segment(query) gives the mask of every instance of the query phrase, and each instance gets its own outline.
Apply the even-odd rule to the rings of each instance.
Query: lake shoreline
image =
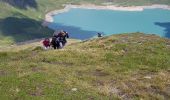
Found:
[[[48,12],[45,16],[45,18],[42,24],[44,26],[48,26],[50,22],[51,24],[53,21],[53,16],[61,13],[66,12],[73,8],[77,8],[88,9],[105,10],[121,11],[143,11],[145,9],[154,9],[158,8],[168,10],[170,10],[170,6],[166,5],[161,5],[157,4],[149,6],[130,6],[126,7],[122,6],[111,5],[105,6],[100,6],[91,4],[88,4],[84,5],[65,5],[64,4],[65,8],[60,10],[55,10]]]

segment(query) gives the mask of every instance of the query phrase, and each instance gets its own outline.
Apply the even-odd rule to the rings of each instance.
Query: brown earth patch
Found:
[[[44,70],[42,68],[38,67],[32,67],[32,71],[34,72],[38,72]]]
[[[30,95],[35,96],[43,96],[44,95],[43,91],[43,87],[41,86],[37,86],[35,90],[29,92]]]
[[[86,99],[89,100],[94,100],[96,99],[92,96],[90,96]]]
[[[152,85],[146,90],[150,93],[152,93],[161,95],[167,100],[170,98],[170,94],[169,94],[165,91],[160,90],[158,87]]]
[[[102,71],[103,70],[96,69],[93,73],[93,75],[98,76],[105,77],[103,76],[108,76],[110,74]]]
[[[67,62],[59,62],[53,61],[55,62],[49,61],[47,61],[43,59],[42,61],[49,64],[57,65],[67,67],[73,66],[74,64],[75,63]]]
[[[92,82],[93,86],[104,86],[105,82],[101,80],[93,80]]]
[[[7,72],[3,70],[0,70],[0,76],[6,76],[7,74]]]
[[[68,67],[73,66],[73,63],[65,62],[50,62],[50,64],[60,65],[61,66]]]

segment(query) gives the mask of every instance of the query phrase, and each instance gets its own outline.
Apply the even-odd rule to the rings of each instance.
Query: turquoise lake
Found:
[[[70,37],[73,38],[80,39],[82,40],[92,38],[96,36],[98,32],[99,32],[105,35],[107,35],[118,34],[123,33],[142,32],[148,34],[154,34],[158,35],[162,37],[170,38],[170,10],[156,9],[146,9],[143,11],[121,11],[105,10],[101,10],[87,9],[73,8],[75,9],[71,9],[67,12],[64,12],[56,15],[52,18],[54,18],[54,22],[49,24],[49,27],[55,30],[64,30],[70,33]]]

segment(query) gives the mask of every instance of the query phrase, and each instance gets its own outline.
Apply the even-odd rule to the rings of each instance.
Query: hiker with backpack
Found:
[[[67,42],[66,38],[69,38],[69,36],[68,32],[64,31],[62,32],[66,33],[64,35],[64,40],[63,38],[64,42],[63,40],[63,45],[64,47]]]
[[[54,48],[54,49],[58,48],[56,49],[63,48],[67,42],[66,38],[69,38],[68,32],[61,30],[61,31],[57,33],[56,31],[53,35],[53,37],[51,43]]]
[[[67,42],[66,38],[69,38],[68,32],[62,30],[62,31],[59,32],[58,36],[60,43],[61,48],[64,47]]]
[[[55,36],[52,37],[51,46],[55,49],[59,49],[60,45],[59,47],[59,41],[57,37]]]

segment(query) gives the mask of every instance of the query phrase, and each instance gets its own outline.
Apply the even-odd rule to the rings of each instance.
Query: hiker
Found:
[[[62,31],[63,41],[62,40],[62,44],[64,47],[67,42],[66,38],[69,38],[68,32],[64,31]]]
[[[43,41],[43,45],[45,50],[46,50],[50,48],[50,39],[49,38],[45,38]]]
[[[56,32],[58,31],[54,32],[53,37],[51,43],[51,44],[55,50],[57,48],[58,49],[63,48],[67,42],[66,38],[69,38],[68,32],[61,30],[60,32]]]
[[[101,33],[97,33],[98,37],[102,37],[102,34]]]
[[[60,48],[63,48],[67,42],[66,38],[69,38],[68,32],[62,30],[56,35],[58,36],[55,35],[59,41]]]
[[[59,47],[59,41],[56,36],[53,35],[52,39],[51,44],[54,49],[59,49],[60,45]]]

